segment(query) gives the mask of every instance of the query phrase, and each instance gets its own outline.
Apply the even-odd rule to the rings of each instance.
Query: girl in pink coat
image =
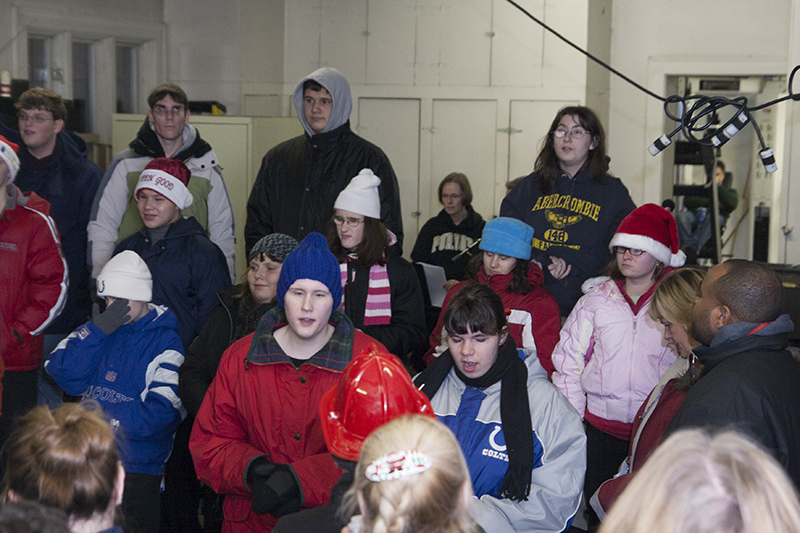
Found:
[[[607,270],[608,276],[590,279],[583,284],[584,295],[575,306],[562,328],[559,342],[553,352],[552,359],[555,369],[552,380],[584,419],[587,436],[587,469],[584,491],[587,501],[601,483],[612,476],[627,453],[633,419],[640,406],[668,367],[675,361],[675,356],[664,341],[658,324],[649,317],[647,312],[654,288],[664,274],[685,263],[685,255],[680,250],[675,220],[669,212],[654,204],[646,204],[636,209],[622,221],[610,242],[609,249],[615,256]],[[592,511],[588,509],[590,530],[599,522]]]

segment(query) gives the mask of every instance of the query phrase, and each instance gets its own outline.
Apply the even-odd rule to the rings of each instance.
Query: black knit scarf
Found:
[[[529,493],[534,459],[533,435],[527,386],[528,368],[519,356],[514,340],[509,335],[506,342],[499,347],[497,359],[487,373],[478,378],[467,378],[455,367],[455,372],[459,379],[468,386],[483,389],[501,380],[500,411],[507,448],[509,464],[498,496],[517,501],[526,501]],[[413,382],[430,400],[437,392],[454,365],[451,351],[447,350],[430,364]]]

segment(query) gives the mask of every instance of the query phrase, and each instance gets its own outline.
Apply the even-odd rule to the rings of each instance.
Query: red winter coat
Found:
[[[65,303],[68,282],[66,262],[61,250],[59,234],[49,214],[50,204],[34,193],[24,194],[12,185],[9,190],[11,196],[0,217],[0,263],[2,271],[0,275],[0,352],[6,371],[23,371],[38,369],[42,360],[42,338],[40,334],[60,313]]]
[[[254,458],[267,454],[272,462],[289,464],[301,484],[304,510],[330,503],[331,490],[341,475],[326,447],[319,416],[319,406],[323,392],[338,384],[343,370],[331,367],[324,355],[326,347],[297,369],[284,355],[264,364],[246,361],[255,335],[263,336],[262,331],[271,331],[272,324],[264,328],[265,321],[273,315],[274,309],[263,317],[258,330],[234,343],[223,355],[215,378],[206,394],[195,421],[190,441],[190,448],[199,478],[210,485],[217,493],[225,495],[223,532],[271,531],[278,519],[270,514],[256,514],[251,509],[251,492],[245,481],[247,467]],[[352,349],[353,357],[374,342],[383,352],[386,348],[367,335],[355,330]],[[345,315],[335,312],[330,320]]]
[[[481,265],[477,277],[479,283],[487,285],[502,297],[504,306],[511,311],[508,320],[510,333],[519,348],[532,349],[538,357],[542,367],[546,370],[549,378],[554,370],[551,360],[552,351],[559,339],[560,323],[560,313],[557,300],[543,287],[544,275],[541,269],[532,262],[528,274],[531,290],[526,294],[511,293],[507,290],[513,276],[513,272],[505,275],[486,276]],[[431,347],[423,359],[428,364],[433,361],[435,348],[441,343],[441,332],[443,328],[445,312],[450,301],[462,288],[472,282],[468,280],[460,283],[451,288],[446,295],[438,321],[429,339]]]

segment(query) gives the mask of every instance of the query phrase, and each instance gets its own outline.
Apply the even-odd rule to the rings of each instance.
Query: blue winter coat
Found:
[[[89,270],[87,264],[87,229],[92,203],[102,175],[101,169],[86,157],[88,150],[86,143],[73,132],[63,131],[58,134],[53,154],[47,165],[35,171],[30,164],[32,157],[23,143],[18,132],[0,124],[0,133],[13,142],[19,144],[20,169],[14,183],[22,191],[32,191],[50,203],[50,214],[57,226],[69,272],[69,284],[66,304],[63,311],[49,326],[44,334],[67,334],[87,320],[90,316],[91,302],[89,287]]]
[[[118,449],[126,472],[160,475],[171,450],[175,431],[186,414],[177,395],[178,370],[184,359],[183,347],[177,332],[176,316],[167,308],[150,304],[151,311],[136,322],[124,325],[110,335],[104,333],[90,320],[60,342],[45,364],[46,370],[66,393],[97,401],[109,417],[112,427],[118,435]]]
[[[144,227],[120,243],[114,251],[114,255],[124,250],[131,250],[139,254],[149,267],[153,280],[153,303],[169,307],[177,315],[179,333],[184,347],[188,347],[206,322],[217,303],[216,293],[231,286],[226,258],[220,249],[210,240],[200,224],[192,217],[180,219],[172,225],[164,238],[156,243],[151,243],[149,231]]]

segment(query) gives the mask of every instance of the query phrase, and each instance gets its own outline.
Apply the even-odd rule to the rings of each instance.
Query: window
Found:
[[[116,91],[117,95],[116,102],[116,113],[136,113],[137,86],[136,83],[137,78],[136,65],[136,46],[130,45],[117,45],[116,50]]]
[[[76,41],[72,45],[72,61],[73,107],[74,111],[71,115],[82,118],[72,126],[76,131],[87,132],[94,132],[94,76],[93,43]]]
[[[30,87],[39,87],[50,88],[50,39],[46,37],[37,37],[33,36],[28,38],[28,67]]]

